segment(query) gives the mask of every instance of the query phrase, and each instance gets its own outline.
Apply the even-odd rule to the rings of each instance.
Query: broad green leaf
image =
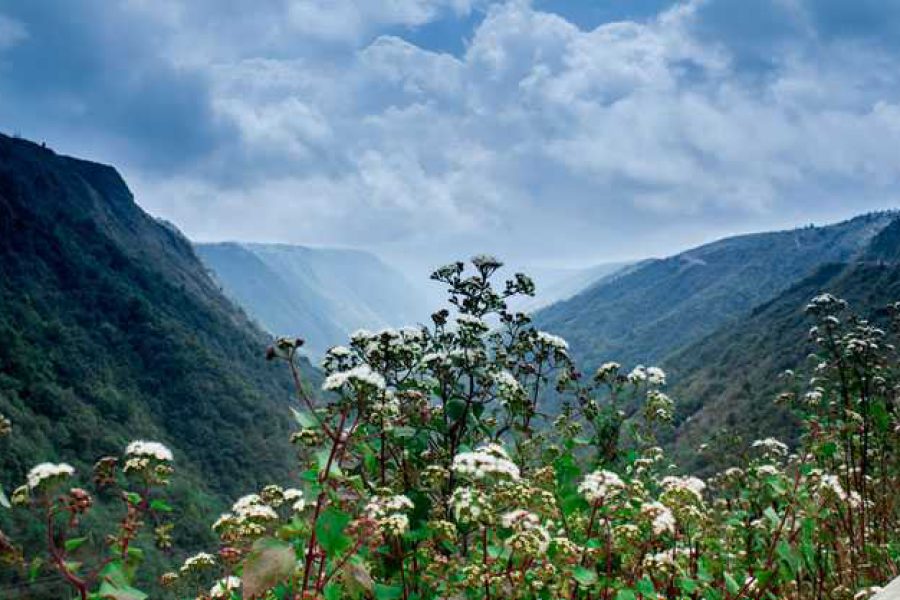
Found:
[[[328,556],[334,556],[343,550],[349,545],[349,541],[344,534],[344,530],[350,520],[350,516],[333,507],[328,507],[319,517],[316,523],[315,528],[316,533],[319,543],[325,551]]]
[[[641,595],[650,598],[655,598],[656,594],[654,585],[652,581],[646,574],[643,578],[636,583],[635,588]]]
[[[636,600],[636,596],[633,590],[627,589],[622,589],[617,592],[616,596],[616,600]]]
[[[314,417],[307,412],[298,410],[292,407],[290,407],[295,420],[302,428],[314,428],[318,426],[318,423]]]
[[[595,571],[578,565],[573,572],[574,579],[580,584],[584,586],[589,586],[597,582],[597,575]]]
[[[740,591],[741,587],[733,577],[730,573],[724,573],[724,577],[726,585],[727,590],[732,594],[736,594]]]
[[[374,592],[376,600],[396,600],[402,597],[403,592],[403,588],[399,586],[390,586],[382,584],[375,584]]]
[[[11,508],[11,504],[1,485],[0,487],[0,506],[8,509]]]
[[[274,538],[262,538],[254,543],[251,551],[244,563],[242,578],[242,585],[244,597],[249,598],[260,596],[275,585],[291,576],[296,562],[294,550],[290,544]]]
[[[155,499],[150,502],[150,506],[151,510],[159,512],[164,512],[168,513],[173,511],[173,509],[165,500],[159,499]]]
[[[87,541],[87,537],[81,537],[77,538],[72,538],[65,541],[64,546],[65,551],[69,553],[74,552],[80,547]]]
[[[126,584],[122,585],[113,584],[107,581],[102,581],[98,594],[99,597],[105,600],[144,600],[149,597],[147,594]]]

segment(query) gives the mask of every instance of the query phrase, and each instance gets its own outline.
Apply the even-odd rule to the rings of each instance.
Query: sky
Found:
[[[900,207],[900,0],[269,0],[0,0],[0,131],[44,142],[57,151],[116,165],[147,212],[171,221],[193,240],[267,241],[369,249],[401,265],[420,270],[485,251],[518,263],[569,266],[664,255],[729,234],[836,221],[865,211]]]

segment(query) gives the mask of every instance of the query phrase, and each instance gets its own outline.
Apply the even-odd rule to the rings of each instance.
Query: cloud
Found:
[[[0,51],[13,46],[21,42],[28,37],[28,33],[26,27],[20,22],[4,15],[0,14]]]
[[[412,0],[355,1],[275,0],[254,4],[131,0],[110,11],[88,2],[91,27],[74,27],[37,9],[14,15],[29,34],[5,52],[17,71],[12,81],[0,82],[0,115],[6,122],[31,125],[76,149],[84,148],[123,167],[145,206],[202,239],[234,238],[372,247],[413,263],[433,263],[484,249],[525,261],[552,258],[572,262],[662,253],[727,232],[831,219],[894,204],[900,169],[894,150],[900,142],[900,76],[893,67],[900,51],[892,42],[900,21],[891,9],[864,3],[848,14],[845,4],[805,0],[766,0],[750,12],[740,0],[696,0],[645,11],[639,16],[587,25],[526,1]],[[452,54],[410,41],[404,33],[435,22],[458,23],[465,50]],[[124,44],[114,32],[130,31]],[[49,59],[69,50],[58,65]]]

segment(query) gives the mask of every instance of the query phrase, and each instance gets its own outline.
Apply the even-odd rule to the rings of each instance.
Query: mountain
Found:
[[[269,338],[223,295],[183,236],[140,210],[120,175],[111,167],[59,155],[30,142],[0,135],[0,411],[13,421],[13,434],[0,441],[0,477],[7,490],[23,481],[28,468],[44,460],[67,460],[85,477],[98,456],[121,453],[127,441],[140,438],[160,440],[174,450],[178,472],[172,492],[178,506],[184,506],[180,543],[208,535],[209,510],[265,481],[285,480],[293,468],[294,453],[288,441],[292,425],[287,405],[294,392],[283,366],[267,363],[263,357]],[[313,385],[317,376],[307,363],[303,371]]]
[[[679,422],[673,446],[683,462],[702,468],[715,459],[715,455],[697,457],[694,450],[714,432],[735,432],[747,441],[772,435],[792,442],[797,434],[796,421],[786,410],[773,404],[773,399],[789,384],[778,376],[788,369],[804,372],[805,358],[813,348],[806,335],[812,323],[803,310],[812,297],[826,292],[847,300],[854,312],[883,324],[887,318],[886,306],[900,299],[900,219],[896,219],[878,233],[854,261],[824,265],[770,300],[757,306],[745,316],[665,359],[663,366],[670,373],[671,391],[679,406]]]
[[[278,244],[246,244],[230,243],[196,244],[197,253],[213,272],[227,294],[272,333],[302,336],[310,353],[320,355],[331,346],[344,343],[350,333],[357,329],[408,325],[426,321],[431,311],[424,295],[401,274],[370,253],[357,250],[318,248]]]
[[[611,262],[599,264],[584,268],[552,268],[527,266],[517,270],[527,273],[534,281],[536,286],[536,295],[532,297],[513,298],[510,302],[510,308],[527,312],[533,312],[550,305],[570,298],[592,286],[627,271],[635,263],[623,262]],[[511,276],[512,271],[507,270]]]
[[[744,314],[756,305],[769,300],[824,264],[851,261],[863,253],[872,239],[891,222],[895,213],[873,213],[833,225],[731,237],[664,259],[646,261],[610,280],[599,282],[568,300],[557,303],[536,313],[535,320],[539,327],[566,338],[580,364],[588,370],[607,360],[615,360],[627,365],[655,363]]]

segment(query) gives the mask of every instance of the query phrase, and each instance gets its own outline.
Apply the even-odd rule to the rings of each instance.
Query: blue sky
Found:
[[[727,234],[837,220],[860,212],[900,206],[900,0],[532,0],[6,0],[0,3],[0,130],[43,141],[59,151],[111,163],[122,171],[141,205],[199,240],[233,239],[363,247],[418,269],[487,250],[518,263],[573,265],[665,254]]]

